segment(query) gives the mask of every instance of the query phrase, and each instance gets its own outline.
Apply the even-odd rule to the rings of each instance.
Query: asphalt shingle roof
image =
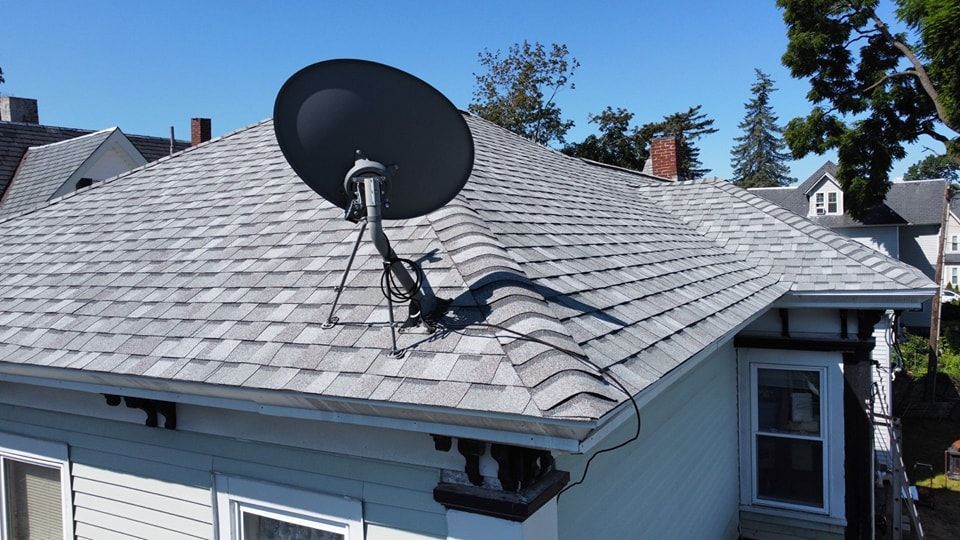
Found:
[[[651,195],[705,235],[755,263],[757,267],[780,275],[793,291],[805,292],[818,291],[902,290],[934,287],[919,269],[896,260],[820,226],[746,190],[742,190],[725,181],[685,182],[648,190]]]
[[[0,122],[0,196],[2,196],[28,148],[45,145],[93,133],[93,130],[78,129],[13,122]],[[138,135],[125,135],[141,153],[149,163],[169,154],[169,139]],[[189,141],[175,140],[173,151],[177,152],[190,146]]]
[[[31,148],[26,152],[8,189],[0,199],[0,215],[11,215],[30,210],[46,202],[63,184],[110,136],[117,128],[105,130],[47,145]]]
[[[420,328],[399,335],[404,358],[391,358],[385,302],[377,286],[382,265],[370,244],[363,242],[338,310],[340,325],[321,328],[357,229],[299,180],[279,153],[269,120],[68,196],[23,218],[0,223],[0,365],[31,364],[87,371],[379,401],[571,419],[597,419],[625,399],[590,363],[609,369],[636,393],[770,305],[792,286],[802,290],[805,280],[783,281],[778,266],[714,233],[729,211],[700,201],[707,195],[747,196],[743,206],[758,211],[759,199],[734,188],[704,194],[704,186],[669,184],[641,175],[593,165],[529,142],[477,118],[467,117],[477,148],[472,178],[452,203],[428,216],[387,224],[387,233],[399,255],[422,261],[429,291],[454,299],[446,330],[430,335]],[[828,233],[809,223],[808,230],[791,238],[837,260],[835,285],[854,268],[884,288],[891,279],[872,274],[910,272],[901,265],[877,259],[857,260],[859,245],[847,240],[807,240]],[[674,207],[697,204],[705,217],[693,224],[689,214]],[[718,226],[701,229],[712,218]]]
[[[755,188],[748,190],[800,216],[806,217],[817,224],[827,228],[878,225],[939,225],[944,202],[945,181],[941,179],[903,182],[892,183],[885,199],[884,203],[868,210],[862,221],[855,220],[847,214],[838,215],[809,216],[809,200],[805,192],[814,187],[827,173],[835,178],[838,169],[834,163],[828,161],[797,187],[775,188]]]

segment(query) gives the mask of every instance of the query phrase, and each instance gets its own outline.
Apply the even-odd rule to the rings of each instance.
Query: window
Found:
[[[955,252],[959,250],[960,250],[960,243],[958,243],[958,236],[954,234],[951,238],[951,251]]]
[[[0,538],[7,540],[18,540],[68,538],[73,538],[69,472],[66,463],[66,445],[28,439],[0,433]]]
[[[824,384],[825,370],[821,368],[806,368],[762,365],[754,365],[751,370],[752,388],[753,497],[754,503],[787,508],[825,510],[827,506],[827,490],[828,468],[825,417]]]
[[[958,284],[958,267],[952,267],[951,270],[951,284],[955,286],[959,285]]]
[[[298,539],[321,540],[363,540],[361,501],[339,496],[311,492],[291,487],[272,484],[241,478],[218,475],[216,480],[217,498],[217,517],[221,540],[287,540]]]
[[[827,198],[827,214],[838,214],[838,192],[829,192]]]
[[[824,193],[816,193],[815,198],[815,211],[816,215],[825,215],[824,197]]]

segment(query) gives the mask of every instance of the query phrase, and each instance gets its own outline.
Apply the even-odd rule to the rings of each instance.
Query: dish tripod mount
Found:
[[[380,163],[364,158],[362,152],[357,149],[355,163],[345,176],[344,191],[352,197],[345,210],[344,219],[361,225],[328,315],[324,328],[331,328],[340,321],[334,314],[365,231],[369,226],[369,238],[383,259],[384,274],[381,282],[384,287],[384,295],[387,300],[392,343],[391,356],[402,357],[404,352],[397,347],[396,330],[393,309],[394,299],[409,300],[408,315],[400,329],[418,326],[422,319],[423,295],[420,290],[423,275],[415,263],[408,263],[416,273],[416,278],[407,271],[405,260],[399,258],[392,248],[383,230],[381,208],[390,208],[386,193],[390,183],[390,175],[398,171],[398,166],[387,167]],[[394,291],[394,282],[390,274],[398,281],[403,291]],[[435,329],[435,325],[429,324],[431,330]]]

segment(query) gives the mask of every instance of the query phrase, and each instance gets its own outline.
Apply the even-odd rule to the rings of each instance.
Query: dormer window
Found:
[[[814,214],[819,216],[824,215],[834,215],[843,213],[840,204],[840,199],[839,192],[833,191],[829,192],[819,192],[814,195]]]

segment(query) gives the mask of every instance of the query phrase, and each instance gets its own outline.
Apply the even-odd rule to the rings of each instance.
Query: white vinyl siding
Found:
[[[363,500],[367,540],[406,535],[439,538],[446,537],[445,509],[433,500],[432,491],[439,479],[439,470],[264,443],[188,432],[149,428],[145,426],[0,404],[0,434],[5,432],[59,441],[69,446],[73,475],[76,537],[82,539],[142,538],[149,539],[210,539],[213,535],[213,473],[263,480],[313,492]],[[190,407],[182,407],[180,413],[189,415]]]
[[[642,427],[639,439],[612,453],[600,455],[591,465],[584,483],[565,492],[559,500],[559,533],[561,539],[602,538],[736,538],[738,517],[738,440],[736,357],[732,344],[728,342],[641,409]],[[588,455],[558,455],[558,468],[570,471],[572,481],[579,479]],[[632,418],[598,445],[599,450],[619,443],[634,435],[636,419]]]

